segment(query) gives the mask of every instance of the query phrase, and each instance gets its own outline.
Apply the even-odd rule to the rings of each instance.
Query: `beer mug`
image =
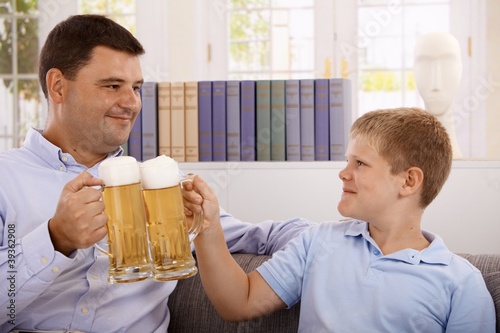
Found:
[[[140,281],[151,277],[153,268],[148,241],[144,202],[141,189],[139,165],[134,157],[122,156],[104,160],[99,167],[99,176],[104,182],[102,197],[105,205],[104,213],[108,215],[107,232],[108,252],[97,245],[95,247],[107,254],[110,262],[108,272],[109,276],[108,280],[112,283],[120,283]]]
[[[154,266],[153,278],[159,281],[180,280],[195,275],[197,271],[196,263],[192,255],[190,244],[200,231],[203,218],[202,214],[196,214],[193,225],[188,228],[184,212],[184,205],[181,190],[181,186],[184,181],[191,181],[187,179],[180,180],[179,168],[176,161],[164,155],[153,158],[140,164],[141,179],[146,210],[146,216],[151,249]]]

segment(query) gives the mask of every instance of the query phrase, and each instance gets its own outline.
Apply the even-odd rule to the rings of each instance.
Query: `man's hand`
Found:
[[[101,200],[102,195],[101,191],[90,186],[100,186],[104,184],[101,179],[95,178],[87,172],[83,172],[66,184],[63,189],[54,215],[48,225],[51,238],[55,249],[67,256],[76,249],[87,248],[91,246],[104,237],[107,232],[106,225],[108,218],[106,214],[103,214],[104,208],[104,204]]]

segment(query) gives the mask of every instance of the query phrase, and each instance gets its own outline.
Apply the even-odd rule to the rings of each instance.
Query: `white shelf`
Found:
[[[267,219],[282,220],[294,217],[301,217],[317,222],[343,218],[337,211],[337,204],[340,199],[342,184],[338,176],[339,171],[346,165],[343,161],[312,161],[310,162],[200,162],[180,163],[181,170],[201,175],[212,187],[218,196],[221,206],[238,218],[242,220],[256,223]],[[423,227],[442,236],[450,249],[456,252],[481,253],[500,253],[500,243],[497,238],[500,233],[500,161],[476,160],[455,160],[453,164],[450,176],[438,197],[427,209],[424,215]]]

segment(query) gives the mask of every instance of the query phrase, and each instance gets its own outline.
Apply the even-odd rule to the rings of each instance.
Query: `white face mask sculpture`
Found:
[[[462,66],[460,48],[457,40],[451,35],[447,33],[433,32],[422,36],[417,40],[414,51],[414,65],[413,70],[418,91],[424,102],[427,111],[437,117],[446,129],[450,137],[453,149],[453,155],[454,159],[458,159],[462,158],[454,127],[453,116],[452,103],[459,87],[462,73]]]

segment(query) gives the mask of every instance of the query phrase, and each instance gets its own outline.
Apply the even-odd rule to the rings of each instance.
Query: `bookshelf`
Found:
[[[299,216],[316,222],[341,218],[336,207],[340,197],[342,185],[337,173],[344,167],[344,162],[330,161],[308,161],[294,162],[210,162],[180,163],[181,170],[186,173],[190,172],[201,175],[212,187],[218,196],[220,205],[236,217],[242,220],[255,223],[268,219],[281,220]],[[500,161],[468,160],[455,160],[453,164],[450,176],[443,189],[436,199],[426,210],[423,224],[424,228],[440,235],[452,251],[474,253],[500,253],[500,243],[497,238],[500,233]]]

